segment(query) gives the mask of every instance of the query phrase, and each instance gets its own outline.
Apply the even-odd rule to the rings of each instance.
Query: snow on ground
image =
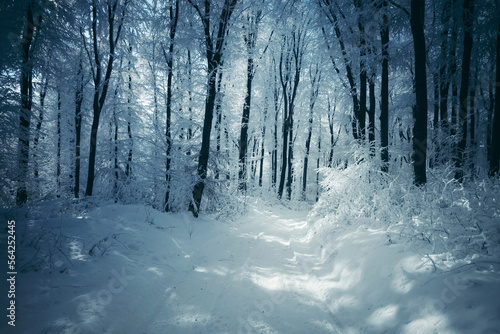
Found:
[[[442,258],[446,270],[429,259],[409,243],[395,244],[388,240],[386,231],[367,219],[336,229],[322,220],[308,218],[308,212],[267,205],[260,200],[250,200],[246,214],[218,220],[215,216],[205,216],[195,219],[186,214],[164,214],[140,205],[104,205],[87,209],[82,206],[64,213],[55,213],[27,222],[32,227],[16,232],[26,240],[20,255],[24,265],[17,278],[17,318],[15,330],[7,328],[5,319],[0,325],[0,333],[128,333],[132,334],[179,333],[483,333],[500,333],[500,263],[465,261],[449,264]],[[49,269],[40,270],[45,264],[52,264]]]

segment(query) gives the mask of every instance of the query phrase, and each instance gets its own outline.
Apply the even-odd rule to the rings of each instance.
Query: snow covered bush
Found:
[[[471,180],[463,184],[456,182],[451,173],[446,174],[446,170],[434,171],[425,187],[414,187],[410,173],[395,173],[395,176],[381,172],[379,166],[371,160],[359,157],[355,163],[335,168],[323,168],[320,172],[325,176],[322,183],[323,193],[310,216],[336,228],[356,228],[360,223],[369,228],[382,228],[386,230],[388,243],[418,243],[419,247],[433,262],[439,258],[442,261],[454,261],[458,259],[472,259],[482,256],[488,257],[499,253],[500,237],[500,181],[495,179]]]

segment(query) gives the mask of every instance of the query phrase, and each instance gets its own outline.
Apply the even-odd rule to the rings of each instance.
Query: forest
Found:
[[[199,2],[193,1],[149,1],[141,4],[130,1],[12,1],[3,7],[1,89],[2,199],[5,206],[19,205],[49,197],[79,198],[89,196],[109,198],[122,203],[143,203],[167,212],[189,210],[196,216],[200,210],[213,210],[237,195],[258,195],[314,202],[321,194],[322,169],[371,163],[371,172],[412,177],[415,186],[425,186],[429,174],[461,183],[499,174],[500,124],[498,97],[498,4],[494,1],[385,1],[237,1]]]
[[[266,230],[255,237],[274,233],[272,217],[282,217],[285,225],[274,227],[294,233],[298,217],[308,222],[306,235],[319,233],[314,244],[324,264],[347,251],[336,241],[357,236],[360,224],[381,233],[380,245],[366,252],[384,255],[389,246],[407,245],[425,266],[411,275],[430,275],[428,270],[452,275],[457,267],[472,268],[464,286],[476,280],[479,271],[486,275],[473,300],[487,300],[489,310],[481,327],[439,327],[459,321],[459,315],[423,330],[471,333],[487,332],[498,324],[499,303],[490,299],[500,276],[500,0],[150,0],[2,0],[0,14],[0,217],[9,224],[1,234],[3,244],[16,221],[18,270],[30,283],[36,275],[62,267],[61,275],[76,269],[75,261],[107,254],[117,247],[132,253],[134,243],[111,228],[143,221],[152,229],[165,233],[187,228],[186,244],[197,234],[210,235],[231,233],[224,226],[242,220]],[[317,332],[342,333],[371,332],[414,332],[422,323],[397,307],[383,313],[384,324],[347,325],[354,315],[339,317]],[[248,317],[226,332],[292,333],[285,328]],[[61,333],[121,332],[102,321],[92,328],[75,321],[59,328],[56,321],[46,327]],[[457,311],[441,298],[442,312],[448,314]],[[149,333],[160,333],[168,327],[149,327]],[[272,316],[277,315],[279,303],[272,301]],[[226,245],[231,248],[236,239],[227,237]],[[205,332],[224,332],[219,326]],[[109,220],[109,226],[91,225]],[[371,241],[375,234],[359,235]],[[470,296],[460,290],[457,299]],[[76,247],[83,256],[73,255]]]

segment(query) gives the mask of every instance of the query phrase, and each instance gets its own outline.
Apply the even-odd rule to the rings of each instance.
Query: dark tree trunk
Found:
[[[291,201],[292,187],[294,172],[293,166],[294,152],[294,148],[293,125],[293,117],[291,112],[290,114],[289,130],[288,141],[288,149],[287,170],[286,185],[287,195],[287,199]]]
[[[388,173],[389,155],[388,149],[389,141],[389,114],[389,70],[388,62],[389,54],[388,50],[389,38],[389,25],[387,11],[387,0],[382,0],[383,22],[380,32],[382,48],[382,66],[381,89],[381,105],[380,124],[381,128],[380,132],[381,140],[381,149],[382,171]]]
[[[216,83],[217,75],[222,59],[224,42],[229,24],[229,20],[234,10],[237,0],[225,0],[218,24],[218,30],[216,40],[212,41],[211,25],[210,20],[210,0],[203,1],[205,6],[203,14],[199,7],[190,0],[191,5],[197,10],[204,27],[206,52],[208,67],[207,94],[205,105],[205,113],[203,130],[202,135],[202,143],[198,161],[198,166],[197,170],[198,176],[198,180],[193,189],[192,198],[188,208],[194,217],[198,217],[200,207],[208,169],[208,164],[210,148],[210,139],[216,95]]]
[[[493,118],[492,134],[491,138],[491,151],[490,168],[489,173],[491,176],[498,175],[500,171],[500,87],[496,84],[495,91],[495,106]],[[500,19],[497,33],[496,50],[496,83],[500,83]]]
[[[172,160],[171,155],[172,149],[171,120],[172,100],[173,82],[173,66],[174,44],[179,12],[179,1],[176,0],[175,7],[175,14],[171,4],[169,9],[170,21],[171,25],[170,26],[169,42],[168,55],[165,49],[163,49],[164,55],[167,65],[167,89],[166,112],[166,129],[165,136],[167,145],[166,154],[166,183],[167,189],[166,189],[164,209],[167,213],[171,211],[170,203],[171,177],[171,162]]]
[[[221,151],[222,127],[222,99],[220,94],[221,90],[223,74],[222,67],[223,69],[223,60],[222,58],[219,68],[219,72],[217,80],[217,84],[216,93],[217,96],[215,104],[215,113],[216,117],[215,121],[216,137],[216,151],[219,156]],[[220,174],[220,166],[218,162],[215,169],[215,174],[214,178],[219,180]]]
[[[492,64],[488,82],[488,92],[489,102],[487,120],[487,154],[488,162],[492,162],[492,137],[494,117],[495,103],[495,94],[493,90],[495,73],[494,72],[495,64]],[[497,50],[497,59],[498,57],[498,48]]]
[[[32,9],[33,11],[34,1],[29,1],[27,7],[27,14],[25,28],[22,41],[22,53],[21,76],[20,84],[21,102],[21,106],[19,124],[19,139],[18,150],[19,154],[18,161],[19,165],[18,172],[18,182],[16,196],[16,203],[19,207],[26,203],[28,199],[27,188],[28,169],[29,157],[29,135],[32,101],[32,78],[31,45],[33,40],[35,27],[34,23]]]
[[[286,178],[287,198],[291,200],[291,195],[293,179],[293,146],[294,142],[293,131],[294,121],[293,121],[295,101],[300,78],[302,62],[302,58],[304,50],[304,31],[293,31],[289,37],[284,37],[281,53],[280,64],[280,79],[282,90],[284,107],[283,128],[283,144],[282,167],[280,181],[278,192],[278,199],[282,198]]]
[[[92,32],[94,60],[92,65],[96,67],[93,69],[94,83],[93,117],[90,140],[89,163],[87,185],[85,193],[86,196],[92,196],[94,183],[95,171],[95,165],[97,142],[97,136],[99,125],[100,115],[104,105],[109,87],[113,64],[115,57],[115,47],[118,42],[122,27],[125,10],[124,8],[116,30],[116,37],[114,26],[118,1],[116,1],[112,4],[108,4],[107,11],[109,50],[108,60],[104,78],[102,76],[102,71],[101,56],[98,45],[97,16],[97,6],[94,0],[92,7]]]
[[[132,70],[131,61],[129,58],[128,65],[128,93],[127,104],[128,114],[127,127],[127,131],[129,142],[129,149],[126,167],[125,172],[126,177],[130,177],[132,173],[133,146],[133,139],[131,126],[132,110],[132,105],[131,107],[132,99],[132,79],[131,72]],[[132,55],[132,47],[129,42],[129,57],[133,56]]]
[[[476,88],[478,76],[478,68],[476,65],[473,84],[471,85],[470,94],[470,149],[471,155],[469,158],[469,162],[471,173],[471,177],[475,177],[475,155],[477,147],[476,138],[476,115],[475,106]]]
[[[413,150],[412,159],[414,171],[414,185],[421,186],[427,182],[426,173],[427,149],[427,93],[426,70],[426,49],[424,29],[425,0],[411,0],[411,16],[410,21],[413,38],[415,58],[414,62],[415,70],[415,76],[414,80],[416,99],[416,104],[414,110],[413,143]]]
[[[312,134],[313,112],[311,108],[310,112],[309,121],[308,133],[306,141],[306,149],[303,166],[302,193],[302,199],[304,200],[306,199],[307,179],[308,164],[310,147]]]
[[[467,141],[467,132],[468,126],[467,122],[468,112],[468,104],[467,100],[469,92],[470,70],[471,55],[473,44],[472,28],[473,22],[474,4],[473,0],[465,0],[463,4],[464,39],[462,65],[462,71],[459,101],[459,120],[460,138],[457,149],[455,160],[455,168],[456,166],[455,179],[463,183]]]
[[[268,113],[267,98],[265,102],[264,113],[264,117],[262,129],[261,144],[260,160],[259,173],[259,187],[262,187],[263,181],[263,169],[265,153],[265,141],[266,129],[267,115]]]
[[[254,77],[254,61],[253,57],[257,35],[258,24],[259,24],[261,12],[256,13],[258,14],[252,14],[247,16],[247,30],[244,37],[247,53],[247,74],[246,91],[241,124],[241,128],[239,146],[239,171],[238,178],[239,182],[238,186],[239,190],[245,191],[247,187],[246,183],[247,171],[247,161],[246,163],[248,140],[248,125],[250,116],[251,104],[252,85]]]
[[[56,171],[57,197],[59,198],[61,194],[61,94],[60,89],[61,88],[57,87],[57,136],[56,167]]]
[[[44,83],[41,90],[39,99],[40,103],[40,107],[38,119],[36,125],[36,130],[35,135],[33,141],[33,149],[34,171],[34,176],[36,180],[39,176],[39,173],[37,157],[37,152],[39,140],[41,132],[41,129],[44,117],[45,98],[46,96],[48,85],[48,76],[44,79]]]
[[[276,187],[277,179],[278,156],[278,150],[277,152],[278,142],[278,134],[277,136],[278,131],[277,127],[279,110],[276,110],[275,114],[274,131],[273,149],[272,152],[272,181],[271,179],[272,187],[274,188]]]
[[[252,84],[254,75],[253,66],[253,59],[250,55],[247,60],[247,79],[245,100],[243,108],[243,112],[241,124],[241,128],[239,144],[239,171],[238,178],[239,182],[238,186],[239,190],[246,191],[247,187],[246,181],[247,173],[247,164],[246,160],[248,147],[248,126],[250,114],[251,102],[251,96]]]
[[[117,203],[119,198],[118,190],[119,176],[118,152],[118,119],[116,110],[116,106],[114,106],[113,111],[113,117],[111,126],[114,131],[113,144],[113,167],[114,173],[113,186],[113,190],[114,202]],[[116,87],[115,92],[115,99],[118,95],[118,90]]]
[[[306,195],[307,181],[308,163],[309,159],[310,147],[312,135],[313,125],[313,114],[314,108],[317,98],[319,94],[319,84],[321,80],[321,73],[319,69],[319,63],[316,66],[315,72],[310,74],[311,86],[311,93],[309,101],[309,106],[308,135],[306,141],[306,150],[304,160],[303,169],[302,199],[305,200],[307,196]]]
[[[448,97],[450,84],[451,80],[448,69],[450,55],[448,55],[449,43],[450,45],[449,36],[449,24],[452,14],[452,0],[446,0],[443,10],[441,21],[443,28],[441,35],[441,65],[439,71],[439,125],[436,131],[437,131],[438,141],[436,149],[437,153],[436,158],[438,163],[442,163],[442,155],[445,150],[446,145],[443,143],[448,137],[450,133],[450,127],[448,119]],[[439,131],[441,134],[441,138],[439,138]]]
[[[434,151],[434,155],[430,158],[429,163],[429,168],[434,168],[436,161],[438,158],[438,140],[439,118],[439,74],[434,72],[433,77],[433,88],[434,86],[433,94],[434,92],[433,101],[433,110],[432,143]]]
[[[318,144],[317,149],[318,147],[318,156],[316,162],[316,170],[317,168],[316,175],[316,196],[315,200],[317,203],[319,199],[320,189],[319,175],[320,175],[319,171],[320,166],[321,148],[321,139],[322,135],[321,130],[321,115],[319,121],[320,126],[319,127]]]
[[[370,152],[372,157],[376,156],[375,155],[375,112],[376,108],[375,85],[375,74],[372,74],[369,81],[369,110],[368,114],[369,118],[368,123],[368,137],[370,145]]]
[[[274,105],[273,103],[274,109],[274,128],[273,139],[272,162],[272,179],[271,177],[272,188],[276,188],[277,179],[278,161],[278,128],[279,106],[279,88],[278,81],[275,74],[274,87],[273,91]],[[275,72],[277,72],[277,70],[275,67]]]
[[[360,51],[360,81],[359,110],[358,119],[360,135],[360,140],[364,141],[366,137],[366,125],[367,103],[367,81],[366,58],[366,44],[364,26],[364,22],[363,14],[359,14],[358,27],[360,35],[359,47]],[[362,13],[363,9],[363,2],[359,0],[354,0],[354,4],[357,9]]]
[[[450,53],[450,74],[451,96],[451,120],[450,125],[451,147],[452,156],[455,156],[456,146],[457,122],[458,87],[456,75],[457,69],[457,57],[456,53],[458,36],[458,28],[457,11],[456,4],[457,0],[452,0],[452,26],[451,30]]]
[[[81,136],[82,119],[81,108],[83,100],[83,90],[84,86],[83,79],[83,60],[81,55],[80,58],[77,75],[76,77],[77,81],[77,85],[75,95],[75,172],[74,195],[75,198],[79,198],[80,186],[80,170],[81,158],[80,154]]]
[[[338,18],[334,11],[333,5],[331,0],[322,0],[321,4],[328,19],[334,28],[335,33],[338,40],[341,51],[343,58],[349,84],[351,97],[353,102],[353,113],[352,128],[353,136],[355,140],[361,139],[361,135],[358,130],[358,120],[360,113],[360,102],[358,99],[357,89],[352,71],[351,65],[339,25]],[[332,53],[330,53],[331,57],[332,63],[335,63]],[[337,3],[336,4],[338,9],[340,9]]]

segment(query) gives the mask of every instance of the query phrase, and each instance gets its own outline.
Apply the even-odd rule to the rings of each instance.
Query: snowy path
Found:
[[[288,210],[280,205],[271,206],[254,199],[244,216],[218,220],[213,217],[205,216],[195,219],[185,214],[166,214],[137,205],[112,205],[52,215],[32,222],[34,231],[24,244],[21,254],[31,264],[50,260],[51,267],[42,271],[33,269],[24,270],[18,277],[16,300],[18,307],[16,329],[5,328],[6,322],[0,323],[0,333],[123,334],[210,334],[215,333],[238,334],[256,333],[275,334],[329,333],[333,334],[384,333],[500,333],[500,266],[496,262],[471,265],[467,262],[451,264],[447,270],[436,270],[419,245],[389,240],[386,230],[375,222],[362,219],[334,228],[331,223],[309,222],[305,211]]]
[[[339,326],[318,294],[320,286],[311,286],[307,271],[308,267],[299,265],[300,260],[317,255],[318,250],[310,249],[306,237],[307,230],[306,213],[288,212],[288,216],[278,216],[270,210],[260,211],[256,208],[251,208],[249,216],[240,220],[228,230],[221,229],[221,233],[207,240],[199,231],[195,230],[191,239],[192,245],[185,244],[182,251],[186,261],[182,271],[165,291],[150,317],[145,322],[143,333],[342,333]]]

